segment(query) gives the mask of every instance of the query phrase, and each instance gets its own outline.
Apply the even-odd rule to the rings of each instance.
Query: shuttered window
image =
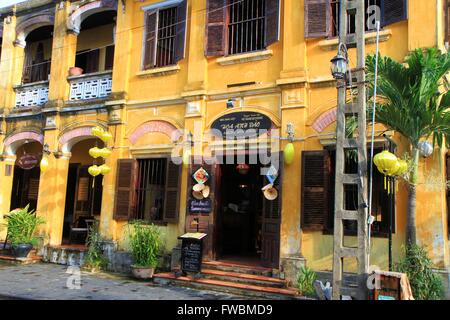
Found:
[[[187,1],[183,0],[178,6],[164,7],[146,12],[145,38],[144,49],[144,69],[167,66],[175,64],[185,57],[187,14]]]
[[[301,218],[302,230],[323,230],[325,226],[325,220],[327,216],[328,208],[328,188],[329,166],[328,153],[325,151],[304,151],[302,154],[302,178],[301,211],[302,216]]]
[[[237,54],[262,50],[279,40],[280,0],[207,0],[206,56],[217,56]]]
[[[339,26],[340,0],[305,0],[305,38],[334,37],[339,36]],[[398,22],[402,21],[407,19],[407,0],[365,0],[365,31],[375,31],[375,9],[379,12],[382,27]],[[351,34],[355,32],[355,15],[348,15],[348,33]]]
[[[319,231],[332,232],[334,221],[334,201],[335,195],[334,191],[335,181],[335,150],[325,150],[323,151],[304,151],[302,155],[302,189],[301,202],[302,214],[301,221],[302,229],[306,231]],[[384,236],[388,233],[389,227],[389,207],[392,203],[393,220],[392,218],[393,228],[395,231],[395,183],[391,184],[394,191],[391,203],[389,196],[384,188],[384,177],[378,170],[374,170],[373,193],[372,214],[375,219],[372,229],[373,234],[377,236]],[[357,187],[350,185],[344,186],[344,206],[346,210],[356,210],[358,201]],[[357,230],[357,226],[355,221],[345,221],[344,226],[344,231],[348,234],[356,234]],[[348,159],[345,164],[345,173],[357,173],[357,164],[354,160]],[[382,149],[377,149],[374,154],[382,151]]]
[[[179,194],[180,186],[181,166],[172,163],[169,158],[163,158],[157,158],[133,160],[119,160],[118,177],[118,189],[120,184],[120,190],[123,194],[129,191],[127,199],[124,194],[120,200],[117,200],[121,193],[116,194],[116,202],[120,204],[124,209],[119,209],[119,213],[124,212],[121,216],[125,217],[125,208],[129,209],[127,212],[127,219],[137,219],[155,223],[170,222],[178,222]],[[135,164],[131,172],[128,163]],[[125,199],[130,201],[125,204]],[[125,185],[130,188],[125,189]]]

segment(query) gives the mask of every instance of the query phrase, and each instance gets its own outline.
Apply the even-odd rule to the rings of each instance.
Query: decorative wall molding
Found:
[[[16,99],[15,108],[21,109],[22,108],[29,108],[37,106],[41,106],[48,102],[49,84],[48,80],[36,83],[24,85],[16,86],[15,85],[14,89],[16,93]]]
[[[337,113],[337,108],[332,108],[334,109],[329,110],[318,117],[312,125],[312,128],[318,132],[322,132],[327,126],[336,121]]]
[[[13,134],[6,138],[4,142],[5,152],[8,155],[14,155],[18,147],[24,143],[25,141],[30,140],[40,142],[38,143],[43,144],[44,140],[44,136],[41,134],[36,132],[30,131],[22,131],[24,132],[20,132]]]
[[[129,136],[130,143],[134,145],[137,142],[139,138],[148,133],[157,132],[162,133],[168,136],[172,141],[176,141],[180,138],[181,134],[175,126],[170,123],[166,121],[156,120],[152,120],[141,125],[134,130]]]
[[[28,15],[21,17],[19,22],[16,27],[16,36],[15,45],[23,47],[27,46],[25,40],[28,34],[34,30],[40,27],[45,26],[54,26],[54,13],[49,11],[46,12],[43,12],[38,15]]]
[[[69,100],[72,101],[87,100],[91,99],[106,98],[111,94],[112,90],[112,75],[111,71],[106,73],[98,73],[90,74],[74,77],[69,77],[70,87],[70,95]]]
[[[69,18],[67,22],[67,30],[76,34],[80,34],[81,23],[88,17],[96,13],[113,10],[116,11],[117,9],[117,0],[98,0],[91,2],[87,3],[81,6],[74,6]]]

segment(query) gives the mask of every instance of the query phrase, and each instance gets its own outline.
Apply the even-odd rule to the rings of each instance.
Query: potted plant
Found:
[[[108,265],[108,261],[106,257],[104,257],[102,247],[102,240],[101,235],[99,231],[99,222],[96,220],[93,225],[89,227],[88,234],[86,241],[87,249],[86,256],[82,267],[86,270],[90,271],[91,273],[98,272],[103,269]]]
[[[135,221],[129,224],[129,239],[131,250],[131,252],[134,263],[131,267],[134,277],[141,279],[149,279],[153,277],[154,271],[159,262],[159,256],[163,246],[161,229],[157,226],[153,224],[147,224],[141,221]]]
[[[84,70],[82,68],[76,67],[70,67],[69,70],[69,75],[72,76],[77,76],[82,75]]]
[[[26,258],[33,247],[37,242],[37,238],[34,234],[37,227],[45,222],[43,218],[36,216],[34,210],[29,211],[29,205],[21,209],[16,209],[4,216],[7,220],[6,227],[9,241],[10,239],[12,251],[15,257],[20,258]]]

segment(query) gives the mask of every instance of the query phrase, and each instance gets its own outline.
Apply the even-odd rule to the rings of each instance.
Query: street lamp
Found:
[[[345,47],[341,42],[339,46],[337,55],[332,59],[331,60],[331,72],[333,76],[334,79],[339,80],[344,79],[346,75],[347,71],[347,65],[348,61],[347,56],[347,51]]]

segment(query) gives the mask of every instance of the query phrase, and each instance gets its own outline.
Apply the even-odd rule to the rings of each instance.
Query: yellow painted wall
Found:
[[[119,248],[126,248],[124,233],[125,222],[117,222],[113,218],[117,159],[133,157],[135,148],[146,149],[146,155],[167,154],[171,141],[163,133],[148,133],[132,145],[129,138],[135,129],[149,121],[166,121],[176,127],[193,131],[195,124],[199,124],[202,132],[219,116],[230,111],[225,108],[228,98],[242,98],[243,107],[233,109],[258,111],[268,115],[279,129],[282,136],[286,137],[286,124],[294,123],[296,137],[315,136],[303,142],[294,142],[296,152],[294,163],[284,169],[281,233],[281,258],[303,255],[314,270],[331,270],[333,237],[317,232],[303,232],[300,228],[301,150],[319,150],[323,148],[317,135],[334,134],[335,126],[333,122],[320,134],[311,127],[319,116],[336,106],[336,90],[330,74],[329,61],[336,53],[337,39],[304,39],[303,0],[282,0],[280,41],[268,47],[272,52],[272,56],[260,61],[220,65],[217,58],[204,58],[206,0],[189,0],[186,57],[178,63],[179,70],[166,75],[142,74],[143,35],[144,15],[142,8],[160,0],[126,1],[125,9],[118,5],[116,32],[116,47],[113,75],[113,96],[107,105],[119,108],[122,121],[118,124],[109,123],[109,131],[114,134],[114,152],[106,162],[113,170],[104,180],[101,222],[101,232],[105,238],[119,241]],[[433,158],[421,162],[421,168],[426,169],[427,177],[421,176],[418,195],[418,235],[422,242],[430,247],[431,256],[439,267],[449,266],[449,247],[446,228],[445,193],[429,184],[431,176],[437,179],[443,176],[442,155],[436,152]],[[380,52],[402,62],[409,50],[419,47],[441,45],[437,16],[442,15],[434,1],[409,0],[409,19],[383,28]],[[57,11],[53,45],[53,53],[52,78],[50,85],[50,101],[58,101],[59,108],[68,97],[67,68],[73,65],[76,51],[111,44],[111,25],[81,32],[79,36],[66,33],[64,28],[70,11],[65,1],[66,9]],[[73,148],[71,158],[51,159],[51,169],[42,176],[47,185],[39,193],[39,211],[51,221],[46,227],[46,231],[52,234],[50,243],[58,245],[65,197],[65,179],[69,162],[76,162],[86,141]],[[59,115],[56,119],[59,128],[45,132],[45,140],[53,150],[61,148],[58,141],[61,134],[81,126],[100,124],[107,127],[107,113],[102,114],[101,121],[96,111],[90,113]],[[7,59],[20,56],[21,50],[11,46],[13,28],[5,25],[4,46],[0,68],[1,73],[13,67],[14,74],[0,80],[0,100],[7,106],[13,106],[12,86],[21,63],[9,64]],[[404,184],[400,182],[397,197],[396,228],[394,238],[394,258],[398,260],[405,235],[407,189]],[[183,169],[180,198],[180,221],[162,228],[166,235],[166,247],[169,251],[177,242],[177,238],[185,229],[187,170]],[[371,249],[371,264],[387,268],[387,239],[374,238]],[[399,154],[405,152],[407,147],[399,135],[394,136],[399,145]],[[227,85],[253,81],[257,84],[233,88]],[[367,44],[367,54],[375,53],[375,44]],[[351,65],[355,64],[355,51],[350,49]],[[193,106],[198,109],[190,114],[186,112]],[[345,269],[352,271],[354,266],[350,264]],[[0,175],[5,166],[0,164]],[[368,34],[369,40],[373,40],[373,34]],[[203,138],[200,132],[195,140]],[[2,190],[0,200],[6,195]]]

